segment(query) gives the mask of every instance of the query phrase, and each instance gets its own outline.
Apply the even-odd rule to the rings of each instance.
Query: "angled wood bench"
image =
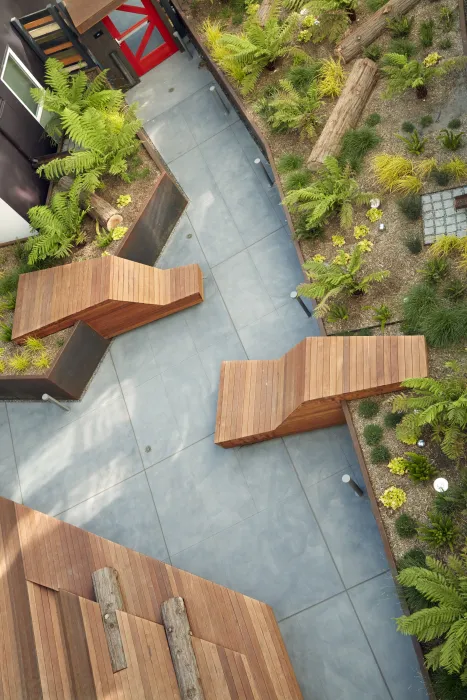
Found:
[[[346,422],[340,401],[366,397],[398,390],[403,379],[428,376],[427,354],[424,336],[401,336],[361,337],[307,337],[278,360],[222,362],[215,434],[215,443],[227,448],[253,443],[291,434],[327,427]]]
[[[73,325],[78,321],[83,321],[105,338],[110,338],[199,303],[203,300],[203,281],[201,268],[196,264],[165,270],[152,267],[114,256],[105,256],[20,275],[11,339],[20,344],[28,336],[43,337]]]

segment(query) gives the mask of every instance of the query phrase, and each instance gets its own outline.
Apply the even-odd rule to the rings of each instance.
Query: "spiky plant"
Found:
[[[345,74],[340,60],[335,60],[331,58],[323,61],[318,74],[318,82],[319,94],[323,97],[338,97],[341,93],[345,83]]]
[[[394,53],[389,53],[382,57],[382,69],[383,73],[388,79],[385,97],[393,97],[404,93],[410,89],[414,89],[418,98],[423,99],[428,95],[428,85],[437,78],[441,77],[454,70],[460,69],[466,65],[467,57],[461,56],[447,59],[438,65],[427,65],[423,62],[418,61],[414,59],[409,59],[406,55]]]
[[[436,159],[432,158],[422,160],[417,163],[413,162],[409,159],[402,156],[383,154],[374,157],[372,164],[375,174],[380,184],[385,190],[390,192],[394,191],[406,194],[413,194],[417,193],[422,189],[424,181],[437,166]]]
[[[348,229],[352,224],[354,204],[361,204],[368,203],[374,195],[368,192],[362,192],[357,182],[353,177],[349,165],[341,166],[335,157],[326,157],[322,169],[316,174],[313,182],[309,186],[288,193],[285,199],[286,203],[305,215],[308,226],[312,227],[325,223],[334,213],[339,213],[341,226]]]
[[[280,20],[280,6],[277,0],[271,4],[268,16],[264,24],[260,23],[257,11],[257,6],[251,5],[241,33],[237,34],[224,33],[219,23],[208,20],[203,24],[203,28],[208,46],[214,59],[226,73],[239,83],[242,93],[246,95],[252,91],[262,73],[266,68],[273,69],[276,61],[288,53],[298,29],[300,21],[299,15],[294,12],[290,13],[284,21]]]
[[[434,605],[407,616],[403,616],[397,619],[398,630],[404,635],[415,635],[422,643],[443,640],[425,655],[426,666],[431,670],[444,669],[452,674],[460,674],[462,682],[467,686],[467,556],[464,551],[460,556],[449,556],[446,563],[429,556],[426,559],[427,569],[419,567],[409,567],[400,572],[398,579],[403,586],[413,587]]]
[[[322,104],[316,84],[312,84],[305,93],[299,92],[288,79],[279,80],[279,90],[268,103],[269,113],[267,121],[271,128],[278,131],[297,130],[302,137],[306,135],[312,138],[316,132],[316,126],[320,120],[317,112]]]
[[[365,261],[361,244],[357,243],[350,254],[341,251],[332,262],[328,263],[324,261],[310,260],[304,264],[304,269],[311,282],[300,285],[299,294],[319,301],[313,314],[317,317],[321,317],[329,313],[331,300],[339,295],[366,294],[373,283],[382,281],[390,275],[389,271],[380,271],[362,275],[361,269]]]
[[[43,341],[39,339],[32,336],[28,336],[25,342],[25,346],[29,351],[34,352],[41,352],[45,350],[45,347]]]
[[[415,444],[421,436],[424,429],[429,428],[435,442],[439,443],[443,452],[450,459],[457,461],[466,456],[467,444],[467,373],[455,362],[449,362],[445,365],[449,373],[445,378],[439,380],[428,377],[408,379],[401,382],[404,388],[411,389],[413,393],[398,395],[393,402],[393,411],[406,411],[407,413],[396,428],[396,435],[398,439],[406,444]]]
[[[71,252],[73,244],[80,234],[82,222],[87,210],[81,207],[80,200],[82,194],[92,192],[95,188],[95,180],[89,176],[96,173],[87,174],[76,177],[69,191],[65,192],[58,192],[54,194],[49,205],[36,206],[30,209],[28,213],[29,220],[32,230],[36,230],[39,234],[29,237],[25,244],[25,248],[29,254],[28,263],[33,265],[40,261],[50,257],[61,258],[68,256]]]
[[[20,374],[25,372],[30,366],[30,361],[28,355],[24,353],[17,352],[9,359],[8,364],[15,374],[16,373]]]
[[[93,172],[100,175],[107,173],[120,176],[123,180],[128,180],[128,161],[134,158],[140,147],[140,142],[136,136],[143,123],[136,117],[137,105],[132,105],[119,111],[101,111],[92,106],[80,114],[65,107],[61,116],[61,124],[65,134],[78,148],[68,156],[56,159],[38,168],[38,174],[52,181],[66,175],[76,175]]]
[[[106,78],[107,70],[101,72],[91,81],[83,70],[73,74],[68,73],[61,61],[50,57],[46,62],[44,80],[47,88],[31,88],[31,94],[34,100],[53,116],[46,125],[47,132],[55,141],[59,140],[63,133],[60,118],[66,108],[78,114],[82,114],[87,108],[91,107],[101,111],[115,112],[121,109],[124,103],[123,91],[110,88]]]

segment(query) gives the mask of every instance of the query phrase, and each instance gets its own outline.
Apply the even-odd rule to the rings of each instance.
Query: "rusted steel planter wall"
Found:
[[[285,196],[271,150],[266,139],[257,126],[250,121],[239,96],[224,74],[211,58],[198,34],[191,29],[187,20],[177,1],[171,0],[185,25],[192,42],[205,61],[208,68],[241,118],[250,133],[270,163],[281,198]],[[342,407],[362,473],[373,514],[377,524],[391,572],[395,579],[397,573],[397,567],[381,517],[377,501],[358,439],[347,402],[342,401]],[[424,680],[428,694],[432,700],[437,700],[424,661],[423,652],[417,639],[413,637],[412,640],[417,657],[419,661],[421,674]],[[466,38],[463,52],[467,54],[467,34],[465,30],[465,15],[461,15],[461,29],[463,24],[462,36]],[[305,262],[299,243],[294,239],[295,250],[301,265]],[[284,204],[284,211],[290,230],[294,231],[290,213]],[[317,320],[321,335],[327,335],[322,319],[318,318]],[[405,600],[402,596],[400,600],[404,613],[409,613]],[[464,7],[464,0],[459,0],[460,6]]]
[[[42,375],[0,376],[0,399],[39,400],[44,392],[57,399],[67,400],[80,398],[103,357],[110,341],[105,339],[84,323],[79,322],[74,328],[68,340],[61,350],[50,369]],[[161,173],[137,220],[124,237],[115,255],[151,266],[155,263],[176,223],[185,209],[188,200],[165,167],[157,152],[143,131],[140,135],[143,145],[160,169]]]

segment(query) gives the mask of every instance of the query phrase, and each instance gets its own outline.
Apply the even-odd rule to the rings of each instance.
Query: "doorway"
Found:
[[[139,77],[147,72],[176,52],[178,48],[164,23],[150,0],[129,0],[103,18],[103,22],[111,34],[119,44],[123,53],[136,72]]]

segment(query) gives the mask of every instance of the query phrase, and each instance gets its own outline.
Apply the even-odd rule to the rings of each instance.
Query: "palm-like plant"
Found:
[[[396,429],[396,435],[398,439],[407,444],[415,444],[422,434],[423,429],[427,426],[432,430],[434,440],[440,444],[442,450],[448,458],[457,461],[466,456],[467,442],[467,373],[455,362],[449,362],[445,365],[450,374],[445,378],[438,380],[431,378],[416,378],[403,381],[402,386],[413,390],[413,394],[396,396],[393,403],[393,411],[408,411]]]
[[[49,205],[31,207],[28,214],[31,229],[37,231],[37,235],[31,237],[24,243],[25,249],[29,253],[28,264],[33,265],[49,257],[61,258],[65,257],[71,253],[73,244],[79,240],[82,222],[87,210],[81,207],[80,200],[83,193],[91,193],[96,189],[95,172],[76,177],[69,191],[55,193]]]
[[[104,111],[118,111],[123,107],[124,97],[122,91],[109,88],[106,76],[107,71],[102,71],[91,81],[83,70],[70,76],[61,62],[56,59],[48,58],[45,64],[45,73],[44,80],[47,88],[31,88],[31,95],[37,103],[42,105],[45,110],[53,115],[46,127],[47,133],[57,142],[62,135],[62,130],[60,118],[66,108],[81,115],[89,107]]]
[[[317,84],[312,84],[304,93],[297,90],[288,79],[279,80],[279,89],[267,103],[268,123],[273,130],[282,131],[292,129],[301,131],[302,135],[307,134],[311,139],[315,134],[315,128],[319,121],[317,113],[322,103],[319,97]],[[259,109],[262,110],[262,104],[258,104]]]
[[[388,79],[387,88],[385,94],[386,97],[391,97],[402,94],[410,89],[414,89],[418,98],[423,99],[427,96],[428,90],[428,86],[436,77],[441,77],[454,70],[459,69],[465,66],[467,61],[467,57],[456,57],[444,60],[440,65],[427,65],[423,62],[412,59],[408,59],[406,55],[394,53],[387,53],[382,60],[382,70]]]
[[[223,33],[219,23],[207,20],[203,26],[208,46],[214,58],[225,72],[238,82],[243,94],[247,94],[252,91],[262,72],[267,68],[272,70],[277,60],[288,53],[299,26],[300,21],[298,13],[291,12],[283,22],[280,18],[280,6],[277,0],[272,4],[267,18],[263,25],[259,20],[257,12],[257,6],[252,5],[243,27],[243,31],[239,34]]]
[[[291,206],[306,216],[306,222],[310,229],[326,222],[334,213],[339,212],[341,226],[348,229],[353,223],[353,204],[367,204],[375,194],[367,192],[361,192],[359,185],[352,175],[352,172],[348,164],[342,166],[335,157],[328,156],[324,160],[324,167],[316,176],[314,181],[306,187],[289,192],[285,199],[286,204]]]
[[[398,579],[403,586],[413,587],[427,600],[434,605],[397,619],[397,627],[402,634],[414,635],[421,641],[429,642],[442,639],[443,641],[428,652],[425,656],[426,665],[430,669],[435,670],[442,668],[452,674],[459,674],[464,685],[467,685],[467,555],[465,551],[459,556],[449,556],[446,564],[429,556],[425,559],[428,568],[410,567],[400,572]]]
[[[364,262],[364,251],[362,246],[359,242],[353,249],[350,255],[341,251],[331,263],[318,260],[309,260],[303,266],[311,282],[300,285],[298,291],[302,295],[319,301],[313,314],[317,317],[321,317],[327,314],[331,309],[330,301],[340,294],[366,294],[373,283],[382,281],[390,275],[389,271],[380,271],[363,275],[360,272]]]
[[[38,174],[43,175],[50,180],[58,179],[65,175],[77,175],[93,171],[98,174],[109,173],[127,179],[128,160],[135,155],[140,147],[140,141],[135,137],[141,127],[142,123],[136,116],[136,106],[132,105],[124,110],[103,112],[94,107],[90,107],[80,114],[68,108],[64,109],[60,120],[64,133],[80,148],[64,158],[54,160],[49,163],[38,168]]]

